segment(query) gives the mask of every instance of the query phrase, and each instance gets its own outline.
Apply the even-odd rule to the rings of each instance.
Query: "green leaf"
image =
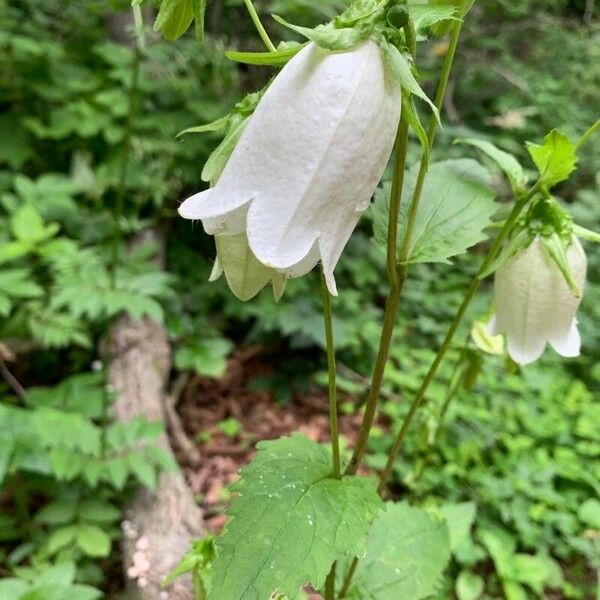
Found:
[[[295,599],[301,586],[309,582],[317,588],[322,586],[333,562],[343,556],[360,555],[363,551],[369,522],[382,504],[371,481],[363,477],[347,476],[340,480],[333,478],[329,450],[303,437],[297,435],[271,442],[260,442],[255,459],[243,470],[241,479],[231,489],[237,493],[229,511],[230,519],[223,534],[217,541],[217,556],[209,599],[234,598],[241,600],[268,599],[275,590]]]
[[[440,510],[446,521],[448,527],[450,539],[450,545],[452,552],[468,537],[472,525],[475,519],[477,507],[474,501],[454,504],[446,504],[441,507]]]
[[[226,115],[210,123],[194,127],[188,128],[178,133],[176,137],[180,137],[186,134],[191,133],[202,133],[219,131],[227,127],[230,121],[230,115]]]
[[[402,599],[419,600],[435,593],[450,557],[450,543],[447,525],[442,519],[437,519],[423,510],[412,507],[405,503],[396,504],[388,503],[386,512],[380,515],[374,522],[368,537],[366,556],[359,561],[348,596],[349,600],[395,600]],[[347,565],[345,569],[338,569],[342,577],[347,570]]]
[[[455,143],[469,144],[479,149],[496,162],[498,166],[502,169],[509,179],[513,191],[517,193],[523,190],[527,183],[528,179],[520,163],[510,154],[500,149],[489,141],[472,138],[465,138],[463,139],[457,139]]]
[[[155,466],[147,460],[143,453],[144,452],[135,451],[128,455],[127,460],[131,471],[138,479],[141,483],[150,489],[155,489],[157,484],[157,474]]]
[[[239,116],[234,119],[233,118],[226,135],[222,141],[209,157],[203,168],[201,175],[202,180],[208,182],[216,181],[219,177],[242,134],[248,121],[248,117],[243,117]]]
[[[482,577],[474,574],[470,571],[463,569],[456,580],[455,589],[458,600],[476,600],[480,597],[484,590],[485,583]]]
[[[429,154],[430,148],[427,134],[423,126],[420,121],[412,96],[402,95],[402,115],[415,132],[422,147],[425,158],[427,161],[429,158]]]
[[[248,52],[228,51],[225,53],[226,57],[233,61],[245,64],[258,65],[265,65],[277,67],[282,67],[304,47],[304,43],[286,48],[273,52]]]
[[[600,530],[600,501],[594,498],[591,498],[582,503],[578,511],[578,517],[583,523],[597,530]]]
[[[32,278],[31,272],[27,269],[7,269],[0,271],[0,293],[4,292],[7,296],[15,298],[34,298],[44,295],[44,291],[38,284],[31,280]]]
[[[120,510],[111,504],[100,500],[88,499],[81,503],[77,510],[80,519],[87,521],[99,523],[112,523],[120,519],[122,513]]]
[[[564,135],[556,130],[552,130],[544,139],[544,143],[541,145],[531,143],[527,143],[527,149],[538,169],[542,183],[547,186],[551,187],[562,181],[568,179],[571,173],[576,169],[577,163],[577,157],[575,145]]]
[[[193,370],[200,375],[216,378],[220,377],[224,374],[227,364],[227,357],[232,349],[232,342],[223,338],[209,338],[207,339],[194,339],[188,344],[177,349],[174,359],[176,367],[181,370]]]
[[[413,2],[409,2],[409,9],[410,15],[413,20],[415,28],[419,33],[443,21],[454,21],[459,20],[457,16],[457,7],[450,5],[444,5],[426,4]]]
[[[107,533],[99,527],[88,524],[84,524],[77,527],[76,540],[77,544],[85,554],[91,557],[105,557],[109,555],[111,546],[111,542]]]
[[[76,505],[71,498],[68,500],[57,500],[48,504],[45,506],[35,514],[35,521],[46,524],[53,525],[60,525],[69,523],[75,518]]]
[[[496,208],[493,191],[489,185],[489,174],[478,162],[468,159],[444,161],[432,164],[425,180],[409,250],[408,263],[439,262],[448,263],[450,257],[463,253],[470,247],[488,237],[482,231],[489,225]],[[376,192],[374,207],[374,231],[376,241],[385,248],[387,241],[387,223],[389,211],[389,182]],[[414,165],[406,174],[404,197],[411,198],[417,181],[418,165]],[[405,233],[409,201],[402,203],[399,219],[399,245]]]
[[[286,27],[292,30],[313,42],[322,48],[334,51],[338,51],[347,50],[357,46],[363,41],[368,38],[372,31],[370,28],[357,26],[337,28],[332,22],[325,25],[320,25],[315,28],[309,28],[291,24],[281,17],[277,15],[273,15],[274,20]]]
[[[438,109],[425,93],[420,86],[412,72],[411,63],[412,61],[409,55],[402,54],[395,46],[391,44],[384,38],[381,39],[381,48],[385,65],[400,83],[401,87],[406,91],[416,96],[427,103],[430,107],[438,123],[440,123],[440,117]]]
[[[74,541],[77,533],[77,528],[74,524],[69,526],[54,529],[50,534],[46,543],[46,550],[51,555],[57,552]]]
[[[20,579],[11,578],[0,581],[0,597],[4,600],[20,600],[27,590],[28,590],[29,586],[26,582]]]
[[[175,40],[185,33],[191,24],[194,17],[193,7],[190,0],[162,0],[158,14],[154,24],[154,30],[163,32],[165,39],[170,40]]]

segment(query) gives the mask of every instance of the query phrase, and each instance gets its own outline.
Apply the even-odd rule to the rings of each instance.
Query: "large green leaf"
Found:
[[[409,248],[408,263],[439,262],[448,263],[450,257],[463,253],[470,247],[488,237],[482,232],[490,223],[491,217],[495,212],[494,192],[489,185],[489,174],[479,163],[470,159],[444,161],[432,164],[426,177]],[[376,242],[386,247],[390,186],[389,182],[376,192],[374,207],[374,230]],[[405,234],[408,206],[414,190],[418,171],[418,164],[407,172],[399,220],[399,232],[398,239],[400,245]]]
[[[297,435],[271,442],[259,443],[256,458],[243,471],[241,480],[231,488],[238,493],[229,511],[230,520],[223,534],[216,542],[217,554],[209,599],[266,600],[276,591],[295,599],[302,585],[308,583],[321,588],[334,560],[363,552],[370,521],[382,504],[371,481],[363,477],[347,476],[340,480],[333,478],[329,450],[305,438]]]
[[[348,600],[395,600],[402,599],[419,600],[433,594],[438,587],[444,569],[450,558],[450,545],[448,528],[444,520],[436,518],[423,510],[412,507],[405,503],[397,504],[389,503],[385,513],[381,514],[374,522],[368,537],[366,558],[360,559],[347,596]],[[347,570],[347,563],[345,569],[338,569],[341,577]]]

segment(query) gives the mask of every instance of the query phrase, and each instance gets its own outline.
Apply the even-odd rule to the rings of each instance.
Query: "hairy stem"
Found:
[[[329,417],[332,455],[332,459],[334,472],[334,476],[339,479],[341,475],[339,444],[338,418],[336,388],[336,364],[333,334],[331,298],[325,282],[324,274],[321,272],[321,283],[323,302],[323,311],[325,335],[327,348],[328,382]]]
[[[256,10],[251,0],[244,0],[245,5],[251,18],[254,25],[262,40],[269,51],[274,52],[276,51],[276,47],[274,46],[261,22]]]
[[[480,268],[468,287],[465,296],[427,373],[410,406],[409,410],[402,423],[394,444],[390,452],[387,463],[380,477],[378,492],[382,493],[402,446],[407,432],[439,367],[452,343],[453,339],[474,296],[484,278],[485,273],[496,258],[501,246],[528,202],[541,189],[538,182],[526,192],[518,197],[509,215],[490,248]]]

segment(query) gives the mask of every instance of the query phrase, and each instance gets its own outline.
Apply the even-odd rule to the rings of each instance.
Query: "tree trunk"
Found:
[[[197,506],[181,472],[161,475],[156,492],[145,489],[138,490],[126,513],[126,519],[123,523],[123,558],[127,584],[131,597],[140,600],[183,600],[194,599],[190,578],[181,578],[164,591],[159,583],[172,569],[188,549],[191,541],[203,534],[202,514]],[[119,393],[112,410],[116,421],[128,421],[139,416],[152,420],[165,421],[165,388],[171,365],[170,348],[164,327],[149,319],[134,321],[124,316],[113,325],[110,338],[109,384]],[[167,436],[163,435],[157,442],[158,446],[173,455]],[[136,574],[131,566],[148,565]]]

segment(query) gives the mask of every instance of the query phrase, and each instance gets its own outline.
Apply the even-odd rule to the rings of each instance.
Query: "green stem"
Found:
[[[452,343],[453,339],[474,296],[484,278],[484,274],[496,258],[501,246],[517,220],[522,211],[529,201],[541,188],[539,181],[533,187],[518,198],[503,226],[491,246],[479,270],[471,282],[464,298],[430,367],[422,383],[415,396],[407,414],[402,423],[395,442],[390,452],[387,463],[380,477],[378,492],[382,493],[404,441],[408,429],[431,383],[435,376],[440,365]]]
[[[396,266],[396,255],[398,220],[405,170],[406,157],[408,142],[408,123],[401,118],[396,139],[396,154],[392,179],[392,186],[390,198],[390,208],[388,224],[387,255],[387,272],[390,288],[386,302],[380,343],[369,390],[365,404],[365,410],[354,450],[346,471],[347,474],[355,474],[364,455],[370,431],[372,426],[382,385],[384,372],[388,356],[402,289]]]
[[[329,419],[334,476],[339,479],[341,474],[339,443],[338,416],[336,390],[336,364],[333,334],[331,298],[325,282],[325,277],[321,272],[321,284],[323,300],[323,307],[324,325],[327,349],[328,377]]]
[[[598,119],[578,140],[575,145],[575,150],[578,151],[584,144],[588,142],[595,133],[600,130],[600,119]]]
[[[401,273],[406,278],[408,267],[407,262],[410,252],[410,243],[412,239],[425,178],[428,171],[429,163],[427,155],[423,152],[421,160],[419,171],[407,217],[406,231],[399,254],[399,260]],[[459,20],[453,28],[449,47],[444,62],[441,73],[435,100],[435,106],[441,111],[446,92],[449,79],[462,27],[462,20]],[[433,115],[429,122],[427,136],[430,149],[433,145],[438,127],[438,121]]]
[[[359,560],[357,557],[354,557],[347,574],[345,578],[341,589],[339,594],[339,598],[342,599],[345,597],[349,590],[352,579],[357,567]]]
[[[336,563],[334,562],[330,571],[327,577],[325,585],[325,600],[335,600],[335,587],[336,567]]]
[[[408,213],[407,224],[399,255],[397,253],[397,223],[403,185],[408,135],[408,125],[401,119],[396,146],[396,160],[393,174],[388,231],[387,268],[390,290],[386,303],[383,325],[378,354],[375,365],[370,389],[366,400],[365,411],[352,457],[346,471],[350,474],[356,473],[364,454],[377,407],[390,346],[401,296],[408,273],[407,261],[423,186],[428,167],[427,155],[423,152],[418,176]],[[463,21],[458,21],[453,30],[450,44],[442,70],[435,101],[436,108],[441,111]],[[427,134],[430,149],[434,140],[438,123],[433,115],[430,120]],[[397,266],[398,257],[401,265]]]
[[[463,350],[460,355],[457,361],[449,381],[448,388],[439,415],[437,425],[432,442],[428,443],[421,466],[413,481],[412,482],[415,493],[424,473],[430,462],[431,456],[436,444],[443,421],[451,402],[464,379],[465,374],[464,361],[466,350]]]
[[[244,0],[244,2],[252,20],[255,27],[261,38],[268,50],[272,52],[276,52],[276,47],[274,46],[261,22],[256,10],[251,0]]]

